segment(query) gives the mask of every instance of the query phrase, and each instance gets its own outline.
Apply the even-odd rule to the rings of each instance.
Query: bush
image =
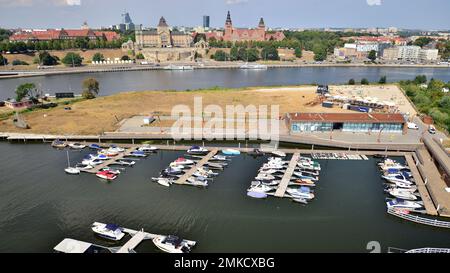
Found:
[[[424,84],[427,83],[427,79],[426,75],[419,75],[415,77],[414,83],[418,85],[420,84]]]
[[[441,124],[442,124],[447,121],[447,119],[450,117],[445,113],[441,112],[438,108],[432,108],[429,112],[429,114],[433,119],[436,123]]]
[[[278,50],[273,46],[267,46],[263,48],[261,52],[261,59],[266,60],[278,60],[280,59],[278,54]]]
[[[62,59],[62,63],[68,66],[72,66],[73,67],[77,66],[81,66],[83,58],[78,54],[76,53],[70,52],[68,53],[67,53],[65,57]]]
[[[439,102],[439,106],[444,109],[450,110],[450,96],[444,96]]]
[[[95,98],[98,94],[100,90],[99,82],[95,79],[93,78],[89,78],[84,80],[82,86],[83,90],[82,94],[83,98],[87,99],[91,99]]]
[[[302,52],[301,48],[297,47],[296,49],[295,47],[295,55],[297,58],[301,58],[302,56]]]
[[[356,83],[354,79],[350,79],[348,83],[350,85],[355,85]]]
[[[121,57],[122,62],[123,61],[127,61],[131,60],[129,56],[127,55],[125,55]]]
[[[228,57],[227,53],[222,50],[217,50],[214,55],[214,60],[219,61],[225,61],[229,58]]]
[[[58,60],[60,60],[55,56],[50,55],[47,51],[42,51],[44,52],[39,53],[39,64],[47,66],[53,66],[58,64]]]
[[[13,60],[12,64],[13,66],[20,65],[29,65],[28,63],[20,60],[15,59],[17,60]]]
[[[382,76],[379,81],[379,84],[386,84],[387,82],[387,77],[386,76]]]
[[[96,55],[95,53],[92,59],[93,62],[101,62],[105,60],[104,55],[100,53],[96,53]]]
[[[369,81],[365,78],[364,77],[361,81],[361,84],[364,85],[369,85]]]
[[[136,59],[141,60],[145,59],[144,55],[142,53],[138,53],[136,56]]]

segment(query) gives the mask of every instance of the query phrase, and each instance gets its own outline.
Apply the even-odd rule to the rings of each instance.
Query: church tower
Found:
[[[157,31],[159,38],[159,47],[171,47],[172,45],[171,34],[170,29],[164,17],[161,17],[159,23],[157,27]]]
[[[260,19],[257,30],[258,32],[258,40],[261,41],[265,41],[266,31],[265,23],[263,18],[260,18]]]
[[[225,24],[225,32],[224,36],[227,37],[231,38],[233,30],[232,22],[231,18],[230,11],[228,11],[227,18]]]

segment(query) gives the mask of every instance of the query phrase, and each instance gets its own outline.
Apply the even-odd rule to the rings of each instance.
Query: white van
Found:
[[[436,128],[432,125],[430,125],[428,131],[430,134],[436,134]]]

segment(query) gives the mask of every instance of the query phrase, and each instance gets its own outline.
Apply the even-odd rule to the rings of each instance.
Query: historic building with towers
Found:
[[[267,31],[264,20],[265,19],[261,18],[257,27],[249,29],[247,28],[235,28],[233,25],[230,12],[228,12],[225,24],[224,31],[216,32],[210,32],[205,34],[208,40],[213,38],[217,40],[229,41],[233,42],[252,41],[266,41],[273,40],[280,41],[286,38],[285,37],[284,33],[279,31],[271,33]]]
[[[189,33],[179,31],[175,29],[171,29],[167,23],[164,17],[161,17],[158,26],[154,28],[142,30],[136,30],[135,34],[136,36],[136,46],[140,48],[170,48],[174,47],[183,48],[191,47],[193,44],[193,36]]]

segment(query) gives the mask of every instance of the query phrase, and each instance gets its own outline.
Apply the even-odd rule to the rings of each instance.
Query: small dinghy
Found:
[[[52,145],[52,147],[59,149],[64,149],[67,145],[66,143],[58,139],[57,139],[53,141],[51,145]]]
[[[247,196],[258,199],[265,199],[269,196],[266,194],[261,192],[249,191],[247,192]]]
[[[158,236],[156,237],[152,240],[156,247],[157,247],[161,250],[167,253],[178,254],[183,254],[191,252],[191,250],[196,244],[196,242],[187,240],[184,240],[176,236],[170,235],[168,236]]]
[[[222,150],[222,154],[230,156],[234,156],[239,155],[242,153],[238,150],[232,149],[224,149],[226,150]]]
[[[120,226],[113,224],[104,224],[96,223],[91,226],[93,232],[99,236],[106,239],[116,241],[120,241],[125,235],[122,228]]]
[[[87,145],[85,145],[78,143],[72,143],[68,145],[69,147],[70,148],[76,150],[81,150],[87,147],[85,146]]]

